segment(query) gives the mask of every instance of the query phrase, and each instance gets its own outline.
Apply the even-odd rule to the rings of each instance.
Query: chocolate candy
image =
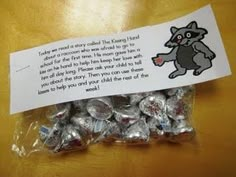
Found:
[[[162,111],[160,112],[159,113],[157,117],[156,117],[159,122],[161,126],[163,131],[169,133],[167,132],[172,132],[171,122],[166,113]]]
[[[104,131],[108,126],[108,124],[109,122],[105,120],[94,120],[93,131],[93,133],[100,133]]]
[[[70,110],[71,106],[70,103],[64,103],[60,104],[57,104],[49,107],[49,108],[46,113],[46,116],[50,121],[55,123],[59,121],[61,123],[66,123],[68,121],[69,117]]]
[[[112,103],[114,108],[121,108],[126,107],[130,105],[130,98],[126,95],[115,95],[117,96],[112,96]]]
[[[88,140],[85,133],[81,130],[80,130],[73,125],[71,124],[67,124],[63,129],[61,136],[61,141],[56,147],[54,150],[54,152],[59,152],[63,150],[83,149],[87,147],[89,141]]]
[[[53,127],[42,126],[39,131],[40,138],[46,146],[56,152],[78,149],[85,149],[90,143],[105,142],[124,142],[137,144],[142,143],[148,143],[150,136],[158,140],[168,140],[172,142],[179,142],[189,140],[194,136],[194,129],[189,125],[188,118],[188,112],[191,107],[188,105],[191,98],[192,87],[180,87],[161,91],[122,95],[89,99],[85,100],[79,100],[68,103],[59,104],[51,107],[47,113],[48,119],[53,123]]]
[[[139,103],[139,107],[142,112],[147,115],[151,117],[158,117],[158,115],[160,112],[161,111],[165,108],[166,99],[165,95],[160,92],[158,92],[145,98]]]
[[[59,142],[60,142],[61,138],[60,139],[61,131],[61,126],[60,128],[59,124],[54,124],[54,126],[53,127],[49,127],[42,125],[39,130],[39,132],[40,138],[44,145],[48,147],[48,148],[52,148],[56,147]]]
[[[142,99],[153,94],[153,92],[142,92],[144,93],[139,93],[131,94],[129,95],[130,99],[130,105],[135,105],[139,103]]]
[[[73,125],[77,126],[91,134],[93,131],[94,126],[93,119],[91,116],[79,113],[78,113],[74,115],[70,120]]]
[[[110,140],[114,140],[119,138],[121,134],[121,129],[119,125],[118,126],[117,122],[113,122],[115,121],[111,122],[110,121],[108,128],[104,131],[103,136],[105,137],[105,141],[107,138],[110,142]]]
[[[145,143],[149,141],[149,133],[150,135],[149,129],[145,121],[146,120],[141,119],[134,124],[127,128],[123,133],[123,139],[128,143],[134,143],[138,144],[141,143]]]
[[[185,119],[187,115],[187,114],[184,101],[182,99],[178,99],[177,96],[173,96],[168,99],[167,98],[166,107],[167,115],[171,118],[175,120],[181,119]]]
[[[115,118],[119,124],[120,123],[123,126],[129,126],[134,123],[140,119],[140,111],[138,107],[134,106],[131,106],[129,107],[117,109],[115,111]]]
[[[105,120],[99,120],[95,119],[93,122],[93,142],[95,143],[99,141],[103,141],[101,140],[105,138],[104,137],[103,135],[109,127],[109,121]]]
[[[147,125],[149,129],[150,133],[151,136],[155,138],[158,138],[164,136],[165,133],[161,125],[157,119],[152,117],[148,117],[150,118],[147,118]]]
[[[181,133],[188,132],[192,132],[193,130],[194,129],[190,126],[189,125],[186,120],[177,120],[173,122],[173,128],[172,126],[173,130],[173,134],[177,135]]]
[[[121,129],[117,123],[115,122],[109,122],[106,127],[102,130],[100,135],[93,141],[96,142],[102,141],[107,142],[113,142],[113,141],[118,139],[120,137],[121,133]]]
[[[113,108],[111,100],[109,97],[104,97],[100,98],[90,99],[87,104],[87,110],[92,117],[99,120],[105,120],[110,118],[113,114]]]
[[[194,136],[195,133],[194,130],[189,124],[186,120],[178,120],[173,122],[173,125],[172,130],[173,128],[172,136],[169,137],[169,140],[173,142],[178,142],[187,141],[191,140]]]
[[[186,87],[181,87],[173,88],[165,90],[165,93],[169,96],[175,96],[173,95],[177,96],[178,99],[182,99],[185,95],[186,94],[193,91],[193,86],[184,86]]]
[[[86,108],[88,100],[76,100],[72,102],[72,104],[74,108],[76,111],[77,112],[86,114],[87,112]]]

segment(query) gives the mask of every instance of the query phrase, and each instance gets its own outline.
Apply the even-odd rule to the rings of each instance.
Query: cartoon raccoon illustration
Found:
[[[210,50],[208,46],[201,41],[207,33],[208,33],[206,29],[202,28],[198,28],[197,22],[193,21],[185,27],[179,28],[173,27],[172,26],[170,30],[172,34],[170,40],[165,43],[165,47],[173,48],[169,53],[160,53],[153,57],[152,58],[154,65],[158,66],[162,66],[166,62],[174,61],[174,63],[176,70],[169,75],[169,78],[172,79],[178,76],[186,74],[187,70],[194,70],[193,75],[197,76],[201,74],[205,70],[212,66],[212,61],[216,56],[214,52]]]

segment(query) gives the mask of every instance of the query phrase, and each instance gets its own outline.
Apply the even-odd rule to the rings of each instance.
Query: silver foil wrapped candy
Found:
[[[189,124],[186,120],[177,120],[173,122],[172,130],[173,129],[171,136],[169,138],[170,141],[175,142],[189,141],[190,140],[194,137],[195,132],[194,130]]]
[[[172,132],[172,127],[171,122],[169,118],[165,112],[164,111],[160,111],[157,117],[156,118],[159,122],[161,126],[163,131],[166,133]]]
[[[140,119],[140,111],[138,107],[136,106],[129,106],[131,107],[127,107],[118,109],[115,110],[115,118],[119,124],[121,124],[123,126],[127,127],[131,125],[132,124],[133,124]]]
[[[161,125],[157,119],[153,117],[149,117],[145,119],[147,119],[147,125],[149,129],[150,133],[150,136],[154,138],[163,138],[165,134],[165,133]]]
[[[136,105],[143,99],[148,96],[152,95],[154,92],[141,92],[143,93],[139,93],[131,94],[129,95],[130,99],[130,105]]]
[[[116,95],[111,97],[112,101],[112,102],[114,109],[118,108],[122,108],[126,107],[130,105],[130,100],[129,96],[125,95]]]
[[[175,96],[179,99],[181,99],[188,93],[193,91],[193,86],[183,86],[185,87],[181,87],[173,88],[165,90],[165,93],[169,96]]]
[[[160,92],[158,92],[145,98],[139,103],[139,107],[142,112],[147,115],[151,117],[158,117],[158,115],[161,111],[165,109],[166,98],[165,95]]]
[[[93,125],[94,127],[93,119],[92,117],[86,114],[85,114],[78,113],[74,115],[70,120],[70,121],[73,125],[77,126],[86,131],[89,133],[92,133],[93,131]]]
[[[86,115],[87,109],[86,111],[87,102],[89,102],[85,99],[86,100],[76,100],[72,102],[72,104],[73,106],[76,111],[77,112],[81,113],[85,113]]]
[[[53,148],[57,146],[61,139],[61,135],[62,129],[59,124],[54,124],[54,126],[53,127],[49,127],[42,125],[39,130],[39,132],[40,138],[44,145],[49,148]]]
[[[149,136],[150,134],[149,129],[145,121],[145,120],[142,119],[140,120],[126,129],[123,133],[122,136],[123,140],[128,143],[133,143],[138,144],[147,143],[149,140]]]
[[[95,142],[103,141],[104,142],[112,142],[116,140],[118,140],[121,135],[121,129],[117,123],[118,122],[109,122],[106,127],[102,130],[100,134],[94,141]]]
[[[99,120],[95,119],[93,122],[93,142],[96,143],[100,141],[103,141],[105,138],[105,136],[104,136],[109,128],[110,121],[104,120]]]
[[[94,118],[100,120],[105,120],[110,118],[113,114],[113,108],[111,100],[109,97],[100,97],[102,98],[98,98],[90,99],[87,104],[87,110],[90,115]]]
[[[69,116],[71,107],[71,104],[69,103],[60,103],[62,104],[57,104],[49,107],[49,108],[46,113],[46,116],[50,121],[54,123],[58,122],[65,123],[69,120]]]
[[[86,148],[90,143],[105,142],[126,142],[129,144],[140,144],[147,143],[151,137],[157,140],[165,140],[173,142],[179,142],[189,140],[194,136],[194,130],[190,125],[188,121],[188,112],[191,107],[188,104],[192,97],[191,96],[192,87],[180,87],[166,90],[133,94],[110,96],[112,97],[105,97],[74,101],[70,103],[59,104],[51,107],[47,113],[47,117],[54,125],[51,127],[42,126],[39,131],[40,138],[48,148],[53,150],[55,152]]]
[[[101,133],[102,132],[108,127],[109,121],[103,120],[94,120],[93,125],[93,133],[98,134],[96,133]]]
[[[184,101],[182,99],[178,99],[177,96],[173,96],[169,98],[168,98],[166,103],[166,107],[167,115],[171,118],[175,120],[181,119],[185,119],[187,116],[187,112],[186,110]]]
[[[89,137],[88,139],[87,134],[78,128],[71,124],[67,124],[63,129],[62,133],[61,134],[61,140],[59,144],[55,147],[54,152],[66,151],[68,150],[81,149],[85,149],[87,146],[89,142]]]
[[[186,120],[176,120],[178,121],[174,121],[173,124],[172,128],[173,130],[173,134],[177,135],[181,133],[190,132],[194,131],[193,130],[193,129]]]

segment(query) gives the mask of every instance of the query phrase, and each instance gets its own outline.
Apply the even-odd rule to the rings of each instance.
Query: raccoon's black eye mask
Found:
[[[194,38],[198,36],[199,36],[200,33],[195,32],[191,31],[186,31],[188,32],[184,32],[186,33],[184,34],[186,38]]]
[[[171,41],[178,43],[180,43],[182,41],[183,37],[183,36],[179,34],[180,35],[178,35]]]
[[[188,39],[197,37],[197,35],[198,37],[200,33],[195,32],[191,31],[188,31],[184,33],[184,36],[180,35],[180,34],[175,37],[172,41],[178,43],[180,43],[181,42],[183,38],[188,38]]]

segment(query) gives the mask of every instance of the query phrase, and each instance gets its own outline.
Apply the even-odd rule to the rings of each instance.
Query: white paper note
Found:
[[[17,52],[10,54],[10,72],[11,94],[10,112],[11,114],[49,105],[80,99],[120,94],[124,94],[157,90],[194,84],[230,75],[231,73],[226,54],[212,10],[210,6],[206,6],[188,15],[169,22],[153,26],[149,26],[117,34],[94,37],[69,39],[51,43],[30,49]]]

